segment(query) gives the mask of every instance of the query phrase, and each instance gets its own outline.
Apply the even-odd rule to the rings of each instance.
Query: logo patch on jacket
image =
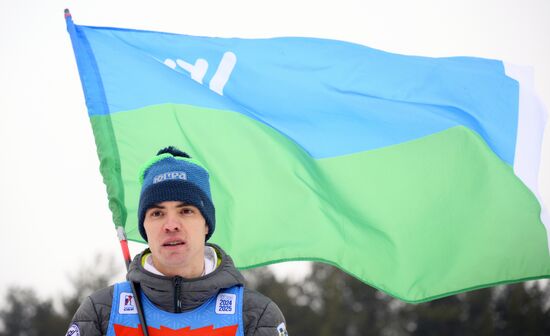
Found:
[[[66,334],[66,336],[80,336],[80,332],[79,328],[77,324],[72,324],[69,328]]]
[[[218,294],[216,301],[216,307],[215,312],[218,314],[235,314],[236,300],[236,295],[234,294],[220,293],[222,294]]]
[[[135,298],[133,293],[123,292],[120,294],[119,307],[119,314],[137,314],[137,309],[135,303]]]
[[[284,322],[280,324],[277,327],[278,336],[288,336],[288,332],[287,332],[285,323]]]

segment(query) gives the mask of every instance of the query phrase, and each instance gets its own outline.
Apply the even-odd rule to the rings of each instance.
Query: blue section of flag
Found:
[[[106,93],[105,97],[98,96],[105,104],[94,104],[92,96],[89,111],[90,115],[120,112],[157,104],[169,103],[186,104],[238,112],[271,126],[292,139],[315,158],[326,158],[389,146],[416,139],[459,125],[466,126],[480,134],[499,157],[509,164],[513,164],[515,140],[510,134],[516,134],[518,106],[518,83],[505,75],[501,61],[466,57],[434,58],[399,55],[345,42],[310,38],[232,39],[200,37],[145,31],[75,26],[79,36],[88,44],[101,68],[92,69],[99,74]],[[236,58],[235,66],[223,76],[222,64],[229,59],[228,53]],[[217,93],[213,83],[222,77],[226,80]]]

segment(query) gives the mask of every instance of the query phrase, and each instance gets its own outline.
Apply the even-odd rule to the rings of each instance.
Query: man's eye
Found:
[[[193,214],[194,212],[195,211],[191,208],[182,208],[182,213],[185,214],[190,215],[188,214]]]
[[[154,210],[156,211],[151,211],[149,215],[151,217],[158,217],[162,216],[162,212],[158,210]]]

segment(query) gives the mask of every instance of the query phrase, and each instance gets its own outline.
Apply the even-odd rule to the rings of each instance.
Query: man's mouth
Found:
[[[184,241],[180,240],[175,240],[173,241],[167,242],[162,245],[165,246],[173,246],[184,245],[185,243]]]

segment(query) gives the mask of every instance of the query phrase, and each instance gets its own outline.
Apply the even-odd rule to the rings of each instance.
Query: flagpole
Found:
[[[122,226],[118,226],[117,228],[116,226],[117,236],[118,237],[125,264],[128,272],[131,261],[131,257],[128,245],[128,243],[125,231],[123,227]]]

